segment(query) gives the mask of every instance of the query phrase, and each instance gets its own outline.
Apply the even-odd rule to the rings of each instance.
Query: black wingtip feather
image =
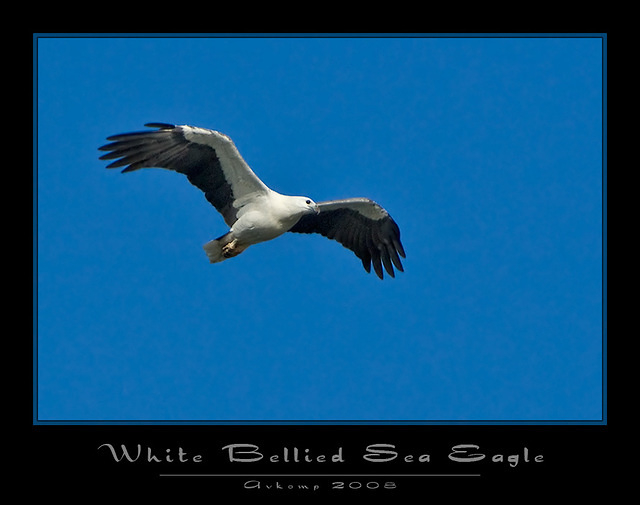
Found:
[[[175,128],[175,125],[167,123],[161,123],[156,122],[152,123],[145,123],[145,127],[157,128],[164,129],[171,129]]]

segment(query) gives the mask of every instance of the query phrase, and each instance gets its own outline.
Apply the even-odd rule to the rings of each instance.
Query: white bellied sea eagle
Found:
[[[244,160],[229,137],[217,131],[191,126],[160,123],[147,123],[153,130],[121,134],[108,137],[110,143],[98,149],[109,152],[99,158],[105,160],[115,159],[107,168],[125,167],[122,172],[154,167],[172,170],[186,175],[189,181],[203,192],[206,198],[222,215],[230,230],[225,234],[203,246],[211,263],[220,262],[240,254],[251,245],[276,238],[286,232],[317,233],[337,241],[354,252],[368,273],[372,267],[379,278],[383,279],[383,267],[394,278],[394,267],[403,272],[400,256],[405,257],[398,226],[385,209],[369,198],[354,198],[316,203],[308,197],[282,195],[270,189],[257,177]]]

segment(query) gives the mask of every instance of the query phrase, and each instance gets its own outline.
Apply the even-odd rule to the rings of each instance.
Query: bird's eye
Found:
[[[311,204],[311,200],[307,199],[306,202],[306,204]]]

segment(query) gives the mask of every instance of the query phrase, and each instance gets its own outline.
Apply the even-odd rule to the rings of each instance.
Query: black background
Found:
[[[434,490],[449,492],[454,502],[462,496],[511,496],[515,500],[534,497],[558,497],[561,492],[576,499],[579,493],[594,493],[606,487],[610,476],[617,472],[616,460],[610,457],[611,427],[606,425],[461,425],[457,426],[419,425],[147,425],[39,425],[32,426],[35,450],[30,459],[35,462],[36,482],[54,492],[53,496],[63,496],[81,484],[97,497],[112,493],[121,498],[138,495],[146,499],[172,489],[193,497],[204,491],[212,499],[223,496],[250,499],[322,496],[326,499],[397,499],[405,496],[434,498]],[[264,457],[258,462],[229,462],[227,444],[253,444]],[[371,444],[391,444],[399,455],[392,462],[371,462],[362,458]],[[455,445],[476,444],[468,453],[486,454],[482,460],[475,462],[454,462],[449,457]],[[294,447],[298,448],[300,460],[307,451],[314,458],[321,453],[326,455],[326,462],[283,462],[284,447],[292,460]],[[202,474],[332,474],[328,477],[263,477],[206,476]],[[136,457],[138,444],[143,448],[140,457],[134,462],[114,460],[111,450],[102,444],[111,444],[120,457],[124,443],[132,457]],[[318,487],[317,491],[288,489],[299,484]],[[260,481],[260,489],[244,489],[246,481]],[[330,462],[341,446],[344,463]],[[515,467],[508,462],[508,456],[518,454],[520,459]],[[184,451],[187,462],[178,462],[179,446]],[[148,447],[161,462],[148,461]],[[419,463],[418,456],[429,453],[430,462]],[[353,474],[385,474],[381,477],[354,477]],[[200,474],[196,476],[165,476],[161,474]],[[393,474],[419,474],[428,476],[406,477]],[[271,455],[279,455],[279,462],[269,462]],[[494,462],[496,455],[503,455],[504,462]],[[524,461],[524,447],[529,453],[529,462]],[[192,462],[195,455],[201,455],[201,462]],[[413,462],[404,461],[407,455],[413,455]],[[543,456],[540,463],[533,459],[538,455]],[[384,488],[391,481],[394,489]],[[167,453],[173,461],[166,462]]]

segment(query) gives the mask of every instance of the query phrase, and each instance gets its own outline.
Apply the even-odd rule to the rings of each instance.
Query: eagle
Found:
[[[143,168],[163,168],[186,175],[188,181],[202,191],[207,199],[222,216],[229,229],[227,233],[206,243],[203,247],[211,264],[237,256],[252,245],[273,239],[287,232],[302,233],[316,233],[338,242],[355,253],[369,274],[372,267],[379,278],[384,279],[383,268],[394,278],[394,268],[404,272],[400,257],[406,257],[400,238],[399,227],[387,211],[373,200],[361,197],[317,202],[308,197],[283,195],[267,187],[255,174],[242,157],[230,137],[217,131],[193,126],[162,123],[148,123],[144,126],[155,129],[114,135],[106,138],[110,143],[98,148],[108,153],[100,156],[100,160],[114,160],[106,168],[126,167],[121,172],[130,172]]]

